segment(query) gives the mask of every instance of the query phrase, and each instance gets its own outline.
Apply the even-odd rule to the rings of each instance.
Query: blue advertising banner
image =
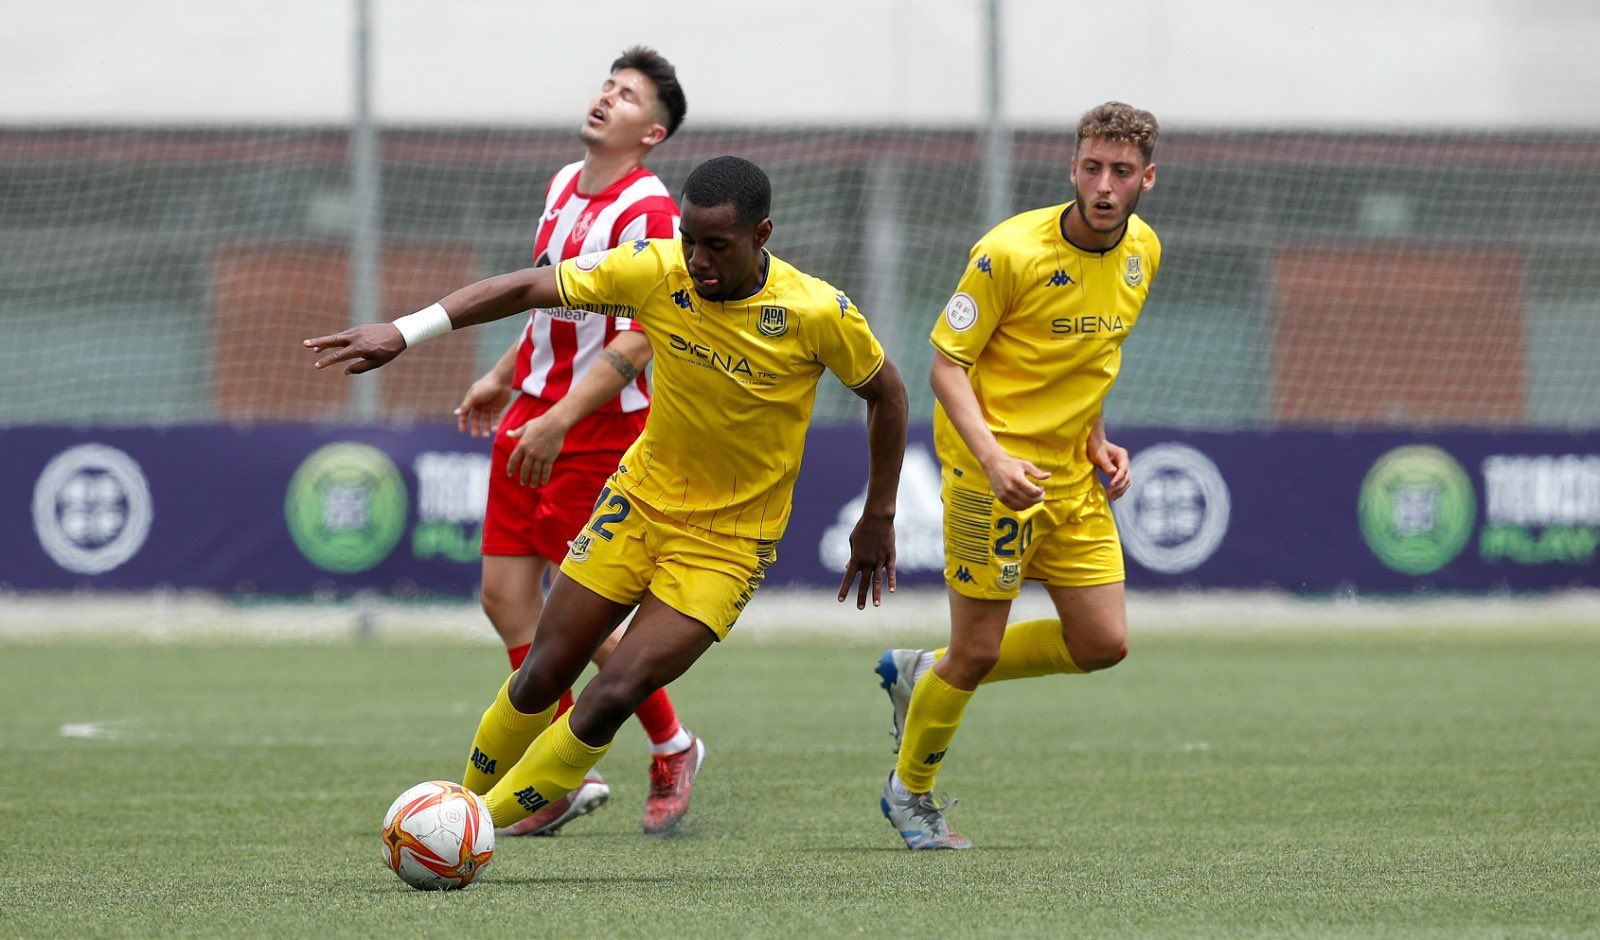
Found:
[[[1,587],[16,590],[195,588],[234,594],[301,594],[371,589],[399,594],[469,594],[477,587],[479,538],[489,469],[486,445],[443,427],[402,429],[324,426],[192,426],[167,429],[16,428],[0,431]],[[1532,589],[1600,585],[1600,434],[1540,432],[1204,432],[1133,429],[1115,438],[1133,452],[1133,488],[1114,505],[1132,587],[1276,587],[1298,592]],[[865,432],[857,426],[813,429],[791,523],[768,582],[836,586],[863,493],[867,466]],[[902,582],[936,584],[943,566],[939,472],[928,428],[914,429],[905,459],[897,523]]]

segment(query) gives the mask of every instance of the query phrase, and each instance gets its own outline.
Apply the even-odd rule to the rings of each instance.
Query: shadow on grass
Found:
[[[749,879],[730,875],[698,875],[674,877],[664,876],[649,876],[601,875],[597,876],[556,876],[548,877],[526,876],[499,877],[485,883],[485,887],[508,886],[544,886],[559,885],[586,886],[706,883],[748,883]]]
[[[807,849],[799,850],[805,854],[857,854],[890,853],[906,854],[910,851],[903,846],[891,845],[881,846],[848,846]],[[985,844],[975,848],[976,854],[993,853],[1018,853],[1047,851],[1050,847],[1043,845],[991,845]],[[917,854],[935,855],[940,854],[957,856],[970,854],[966,852],[949,850],[936,850],[922,852]]]
[[[464,890],[474,896],[492,893],[499,888],[551,887],[561,885],[580,887],[610,887],[632,885],[670,885],[725,883],[748,883],[748,879],[730,875],[683,876],[628,876],[624,875],[554,876],[514,875],[510,876],[491,876],[473,884]],[[455,897],[462,895],[460,891],[438,892],[418,891],[396,880],[384,886],[373,885],[361,893],[383,896],[403,895],[437,899],[444,896]]]

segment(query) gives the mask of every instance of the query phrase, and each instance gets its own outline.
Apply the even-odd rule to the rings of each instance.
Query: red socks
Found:
[[[641,705],[636,712],[637,717],[653,744],[662,744],[672,739],[680,731],[680,725],[673,705],[664,687],[652,693]]]
[[[531,648],[531,643],[527,643],[516,647],[508,648],[506,652],[510,661],[512,670],[515,671],[519,669]]]

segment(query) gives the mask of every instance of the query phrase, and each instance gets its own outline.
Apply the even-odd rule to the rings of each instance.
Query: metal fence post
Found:
[[[353,221],[349,272],[351,292],[350,323],[354,325],[376,321],[381,316],[381,165],[372,112],[371,0],[355,0],[354,63],[354,111],[350,132],[349,167],[352,181]],[[381,375],[375,372],[356,377],[352,385],[351,415],[362,422],[377,419]]]

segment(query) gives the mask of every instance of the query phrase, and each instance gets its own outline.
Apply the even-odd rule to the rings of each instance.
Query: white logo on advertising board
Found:
[[[80,574],[97,574],[116,568],[134,556],[146,541],[153,516],[153,506],[148,484],[137,463],[125,453],[103,444],[80,444],[57,455],[43,468],[34,488],[32,510],[35,533],[46,553],[61,567]]]
[[[1124,548],[1141,565],[1154,571],[1175,575],[1196,568],[1214,554],[1228,530],[1230,511],[1229,489],[1216,465],[1200,451],[1182,444],[1163,443],[1138,452],[1131,462],[1132,487],[1113,507]]]
[[[925,446],[914,446],[906,449],[897,493],[896,532],[896,567],[898,572],[942,571],[945,564],[942,533],[943,514],[940,496],[941,482],[938,462]],[[839,509],[835,523],[826,530],[819,546],[819,557],[824,567],[841,572],[850,560],[849,536],[859,519],[865,503],[865,488],[859,494]]]
[[[417,508],[419,521],[473,524],[483,521],[489,484],[490,462],[488,455],[476,453],[428,451],[418,454],[413,463],[417,484]]]

